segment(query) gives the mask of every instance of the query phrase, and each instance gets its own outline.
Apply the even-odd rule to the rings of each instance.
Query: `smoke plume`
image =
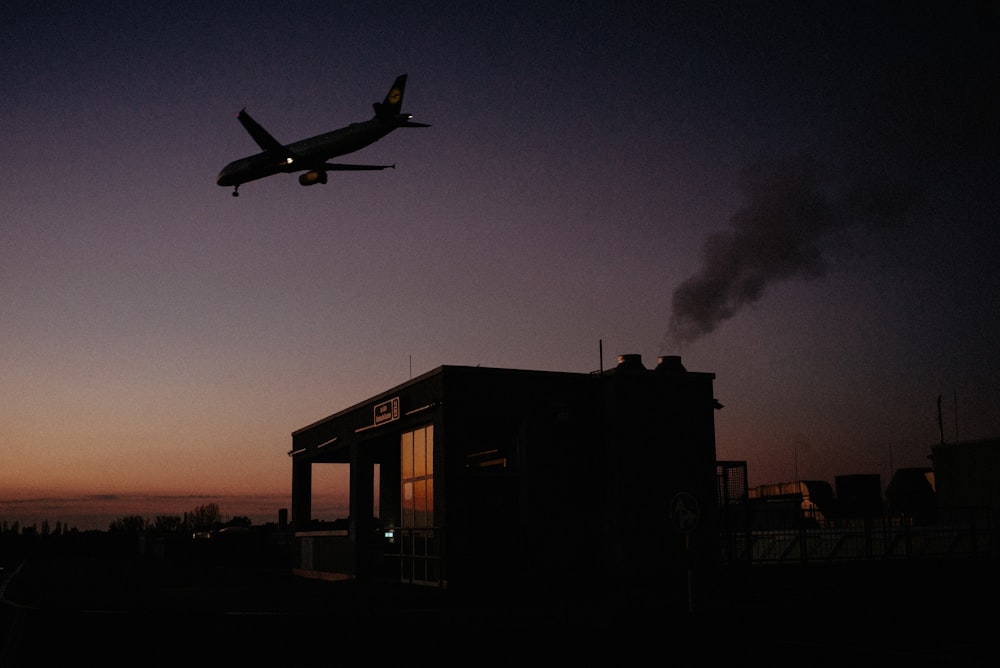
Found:
[[[817,278],[825,275],[826,267],[823,248],[833,235],[861,226],[882,227],[897,224],[909,206],[911,195],[905,189],[868,178],[853,177],[853,182],[835,195],[828,194],[830,187],[817,162],[806,154],[747,165],[741,177],[746,204],[733,215],[727,228],[709,235],[702,248],[702,268],[676,288],[673,295],[668,337],[674,345],[690,342],[710,333],[744,307],[760,300],[770,285],[784,280]]]

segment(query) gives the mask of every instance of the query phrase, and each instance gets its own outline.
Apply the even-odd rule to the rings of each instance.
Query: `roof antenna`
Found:
[[[957,395],[957,390],[953,390],[954,413],[955,431],[955,437],[956,443],[959,442],[958,410]]]
[[[603,376],[603,340],[599,338],[599,373]]]
[[[937,399],[938,416],[938,420],[940,437],[940,444],[944,446],[944,433],[943,429],[942,408],[941,406],[942,402],[942,398],[940,394]]]

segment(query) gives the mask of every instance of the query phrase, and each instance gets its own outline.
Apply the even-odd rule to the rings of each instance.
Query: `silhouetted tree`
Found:
[[[177,532],[182,528],[183,524],[181,516],[159,515],[154,520],[153,527],[157,532],[172,533]]]
[[[142,517],[137,515],[120,517],[110,524],[109,531],[116,533],[131,533],[138,534],[146,528],[146,520]]]
[[[218,504],[213,503],[210,503],[198,506],[187,514],[187,524],[190,529],[195,530],[203,530],[210,529],[221,523],[221,515]]]
[[[225,523],[228,526],[232,526],[243,527],[248,528],[252,526],[252,522],[250,518],[246,516],[235,516]]]

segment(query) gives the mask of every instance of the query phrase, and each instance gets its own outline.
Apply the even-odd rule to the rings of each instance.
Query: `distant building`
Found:
[[[687,372],[678,357],[660,357],[654,370],[645,368],[639,355],[621,355],[615,368],[589,374],[445,365],[292,433],[292,526],[295,532],[295,573],[326,578],[378,578],[436,586],[568,578],[583,582],[638,578],[675,579],[682,589],[688,564],[715,564],[719,554],[714,412],[721,407],[713,396],[714,374]],[[312,474],[315,467],[331,463],[350,464],[350,517],[345,527],[317,526],[311,514]]]
[[[944,509],[963,508],[989,508],[995,517],[1000,517],[1000,485],[997,480],[1000,473],[1000,439],[981,440],[951,443],[943,443],[932,448],[930,458],[933,464],[937,506]]]
[[[886,502],[886,512],[891,516],[908,518],[913,521],[922,524],[933,522],[936,507],[935,472],[929,467],[897,468],[885,492]]]
[[[753,515],[755,528],[767,529],[788,526],[797,526],[801,520],[822,524],[835,513],[835,497],[830,483],[822,480],[800,480],[796,481],[761,485],[751,488],[748,492],[749,503],[756,509]]]
[[[882,516],[885,510],[881,482],[881,477],[878,473],[868,474],[859,473],[835,476],[836,503],[836,519],[845,519],[873,518]]]
[[[1000,461],[1000,439],[937,446],[931,457],[935,467],[898,468],[882,493],[880,475],[869,472],[836,476],[836,491],[824,480],[803,480],[762,485],[747,489],[744,501],[739,482],[746,480],[745,462],[718,462],[719,490],[724,562],[733,563],[837,562],[908,557],[994,556],[1000,547],[1000,487],[994,484]]]

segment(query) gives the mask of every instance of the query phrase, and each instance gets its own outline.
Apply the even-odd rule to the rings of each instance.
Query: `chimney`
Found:
[[[680,356],[672,355],[667,356],[662,356],[658,357],[658,363],[655,370],[658,372],[667,373],[682,373],[686,372],[686,368],[682,365]]]
[[[619,370],[645,370],[641,360],[641,355],[637,354],[625,354],[623,355],[618,355],[618,363],[616,368]]]

